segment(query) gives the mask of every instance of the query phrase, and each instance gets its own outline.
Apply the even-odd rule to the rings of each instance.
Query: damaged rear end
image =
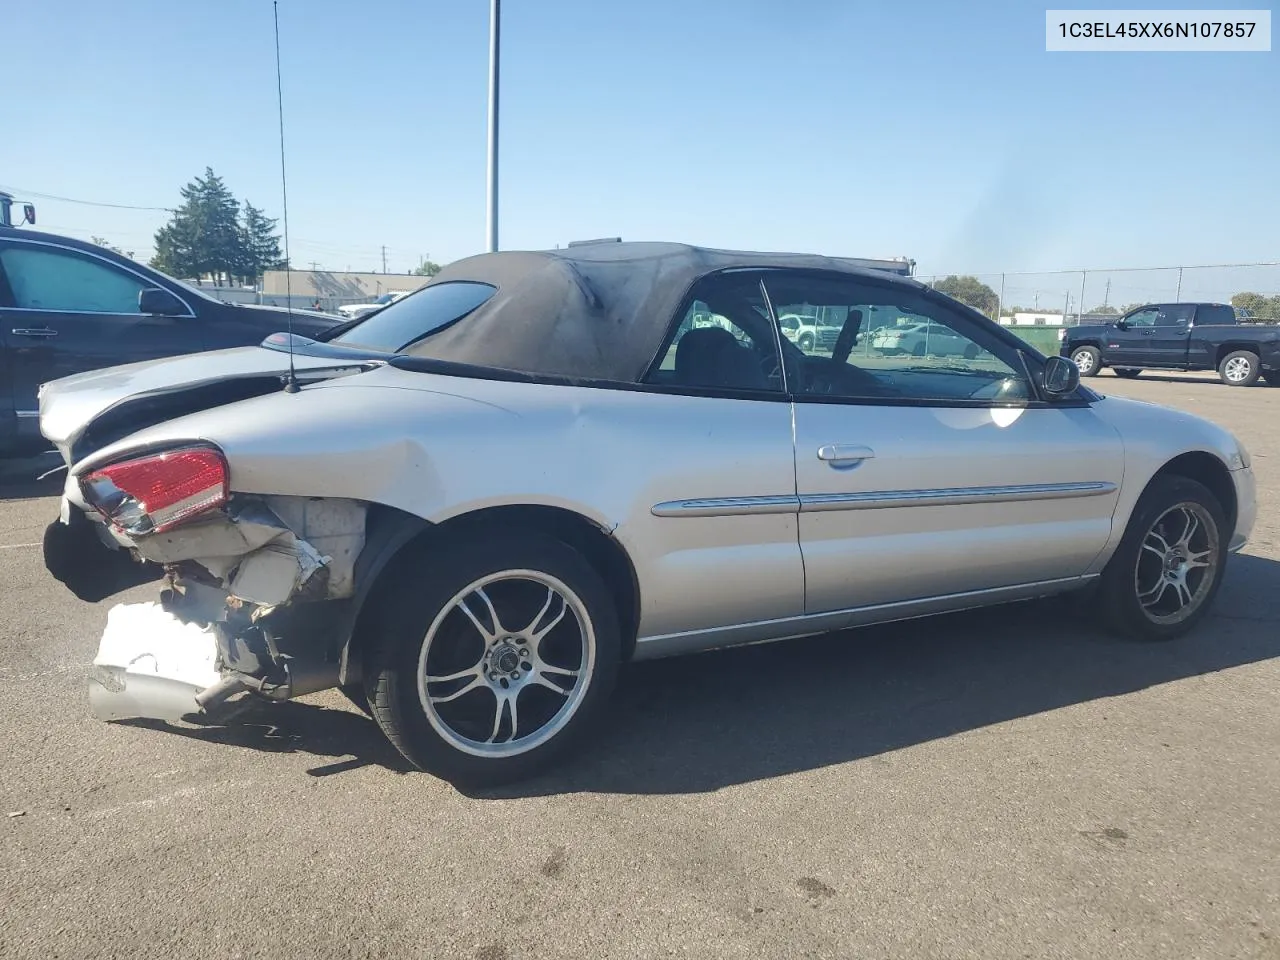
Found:
[[[92,712],[101,719],[143,717],[170,720],[202,715],[217,718],[243,693],[281,701],[338,685],[345,634],[342,608],[354,595],[354,564],[364,545],[366,505],[360,501],[330,498],[235,495],[227,459],[216,445],[201,442],[125,455],[78,471],[72,478],[85,505],[102,517],[101,532],[136,559],[164,571],[159,603],[121,604],[111,609],[90,678]]]

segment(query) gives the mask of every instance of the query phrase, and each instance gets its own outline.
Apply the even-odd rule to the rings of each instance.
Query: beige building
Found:
[[[261,303],[284,305],[286,290],[286,277],[294,306],[307,306],[319,299],[324,309],[332,310],[343,304],[370,301],[385,293],[399,291],[413,291],[427,283],[430,278],[420,275],[297,270],[289,271],[274,270],[263,273],[261,289]]]

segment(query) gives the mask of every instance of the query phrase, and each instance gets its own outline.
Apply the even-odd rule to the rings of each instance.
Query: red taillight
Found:
[[[162,532],[198,514],[225,503],[229,496],[229,473],[226,462],[219,451],[208,447],[194,447],[160,453],[112,464],[98,469],[79,482],[86,501],[120,529],[134,535]]]

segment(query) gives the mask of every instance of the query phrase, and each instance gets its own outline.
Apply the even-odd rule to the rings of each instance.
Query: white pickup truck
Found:
[[[370,302],[340,305],[337,309],[346,319],[355,319],[396,301],[413,291],[389,291]]]

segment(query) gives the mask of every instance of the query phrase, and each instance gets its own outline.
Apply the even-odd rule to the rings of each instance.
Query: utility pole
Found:
[[[1109,294],[1111,283],[1111,279],[1108,277],[1105,288],[1104,297],[1104,307],[1109,306]]]
[[[382,258],[382,271],[385,275],[387,271],[386,247],[384,244],[381,248]]]
[[[316,272],[318,267],[318,261],[311,261],[310,264],[312,272]]]
[[[498,248],[498,138],[499,82],[500,10],[500,0],[491,0],[488,125],[487,216],[487,250],[494,253]]]

